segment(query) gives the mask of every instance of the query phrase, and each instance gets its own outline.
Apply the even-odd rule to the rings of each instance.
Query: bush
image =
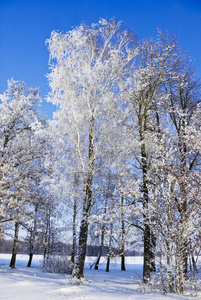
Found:
[[[66,256],[56,255],[51,255],[43,260],[43,263],[42,268],[44,272],[52,273],[56,273],[71,274],[72,272],[73,267],[71,262],[70,261]]]

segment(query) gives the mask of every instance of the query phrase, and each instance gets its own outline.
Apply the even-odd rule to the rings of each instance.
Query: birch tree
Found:
[[[138,170],[141,169],[141,175],[137,170],[136,173],[138,178],[141,177],[142,183],[141,188],[142,194],[143,216],[144,227],[143,231],[144,237],[144,254],[143,277],[144,283],[148,283],[150,279],[151,263],[151,238],[152,234],[150,226],[150,221],[149,205],[150,201],[149,196],[149,173],[152,155],[152,144],[154,137],[160,130],[160,114],[161,108],[160,104],[166,96],[164,89],[165,84],[173,79],[182,61],[182,58],[179,53],[178,41],[174,37],[170,38],[167,33],[165,36],[160,31],[157,42],[152,39],[149,41],[145,40],[140,47],[139,58],[139,64],[133,71],[133,76],[129,77],[125,87],[125,99],[128,104],[128,116],[125,124],[127,127],[128,134],[131,138],[130,142],[131,156],[134,160],[133,166]]]
[[[31,181],[31,173],[33,176],[33,161],[43,154],[40,147],[37,139],[31,125],[42,122],[37,107],[41,101],[40,93],[38,88],[27,88],[24,82],[20,82],[13,80],[8,81],[8,89],[4,94],[0,95],[0,167],[0,185],[1,193],[0,222],[3,223],[9,221],[18,222],[20,218],[23,214],[25,209],[24,202],[24,194],[28,192],[28,187]]]
[[[122,23],[113,19],[109,21],[100,20],[99,24],[92,24],[90,27],[84,24],[64,34],[56,32],[52,32],[51,37],[48,41],[50,53],[51,71],[48,77],[52,91],[47,100],[59,106],[54,116],[54,124],[58,127],[59,138],[63,140],[64,145],[70,149],[72,155],[79,163],[79,171],[82,175],[83,193],[83,209],[80,228],[78,251],[73,274],[78,279],[83,277],[83,272],[86,250],[88,228],[88,224],[93,198],[93,183],[96,166],[96,161],[101,154],[100,143],[107,130],[112,125],[111,121],[114,109],[113,99],[118,95],[118,83],[126,74],[129,68],[133,62],[137,52],[132,50],[134,40],[129,31],[123,30]]]
[[[181,292],[183,292],[185,288],[185,283],[188,278],[188,259],[191,240],[198,229],[197,224],[197,220],[199,220],[199,210],[197,209],[200,190],[199,185],[199,177],[198,172],[200,165],[200,153],[199,149],[195,147],[191,137],[193,132],[196,130],[196,133],[199,137],[199,130],[196,129],[193,120],[196,113],[198,103],[200,102],[200,87],[199,82],[195,80],[193,68],[186,59],[185,65],[178,74],[177,78],[170,83],[169,92],[170,97],[168,102],[166,102],[166,109],[169,114],[172,129],[174,133],[169,139],[169,143],[172,157],[171,159],[166,160],[166,172],[169,179],[169,189],[172,200],[174,203],[174,209],[176,208],[177,223],[178,223],[175,243],[177,247],[177,251],[175,255],[175,263],[179,269],[177,276],[173,275],[177,283],[174,282],[174,290]],[[168,154],[168,148],[166,148],[167,156]],[[171,167],[168,165],[171,160]]]
[[[15,81],[13,79],[8,82],[8,89],[4,94],[0,95],[0,113],[1,117],[0,122],[0,184],[1,191],[0,208],[0,222],[3,223],[11,221],[15,224],[15,233],[13,249],[13,253],[10,265],[11,269],[15,267],[15,263],[17,251],[17,247],[19,228],[21,226],[28,228],[28,224],[33,215],[33,210],[34,198],[39,188],[40,179],[44,170],[43,160],[47,151],[47,145],[46,140],[40,138],[36,133],[36,127],[45,125],[45,121],[41,116],[38,109],[41,99],[39,88],[28,88],[24,82]]]

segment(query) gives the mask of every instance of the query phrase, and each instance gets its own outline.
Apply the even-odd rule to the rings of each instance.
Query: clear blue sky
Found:
[[[122,20],[126,21],[126,27],[132,29],[137,35],[140,40],[144,38],[155,37],[158,27],[163,31],[167,30],[171,33],[177,35],[180,43],[184,49],[188,50],[197,66],[197,76],[201,79],[201,0],[94,0],[0,0],[0,93],[4,92],[7,87],[7,80],[13,77],[16,80],[24,80],[28,86],[39,86],[44,96],[48,91],[48,84],[45,76],[48,72],[48,64],[49,54],[45,42],[50,36],[52,30],[57,30],[65,32],[80,24],[83,21],[89,25],[94,22],[98,22],[99,18],[109,18],[116,17],[118,21]],[[51,118],[52,107],[48,104],[44,104],[42,108]]]

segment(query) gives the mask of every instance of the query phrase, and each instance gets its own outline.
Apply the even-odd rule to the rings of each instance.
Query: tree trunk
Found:
[[[49,259],[51,252],[51,244],[50,246],[51,240],[51,222],[50,215],[51,217],[51,212],[49,207],[46,207],[46,221],[45,219],[46,223],[45,236],[45,246],[43,258],[43,268],[47,267],[46,266],[47,260]]]
[[[108,250],[107,259],[106,272],[109,272],[110,260],[111,254],[112,240],[113,226],[112,222],[110,225],[110,233],[109,242],[109,246]]]
[[[186,221],[188,220],[187,209],[187,193],[188,195],[186,188],[185,179],[187,179],[187,165],[186,161],[187,157],[187,148],[185,139],[186,131],[186,125],[185,118],[183,115],[180,119],[180,126],[177,131],[178,137],[178,145],[180,157],[180,168],[181,172],[180,177],[180,192],[182,197],[180,207],[180,216],[181,214],[180,220],[181,228],[185,227]],[[181,259],[180,263],[182,264],[182,271],[184,279],[185,280],[189,279],[188,278],[188,239],[185,235],[185,231],[184,229],[182,234],[181,232],[181,248],[180,246]],[[184,290],[184,287],[182,287],[182,290]]]
[[[31,251],[29,255],[29,260],[27,264],[27,267],[31,267],[32,260],[33,256],[33,253]]]
[[[94,150],[94,139],[95,121],[93,115],[90,123],[89,142],[89,167],[88,176],[87,180],[85,184],[84,196],[83,205],[83,212],[81,220],[79,239],[78,249],[78,253],[73,271],[73,277],[75,277],[79,279],[84,277],[83,271],[84,273],[84,266],[86,254],[87,241],[88,233],[89,218],[91,209],[92,197],[93,176],[94,170],[95,155]]]
[[[151,245],[150,260],[151,263],[150,268],[151,272],[155,272],[156,270],[155,259],[156,243],[156,239],[155,235],[151,232],[151,239],[150,237]]]
[[[151,217],[151,225],[152,227],[150,240],[151,244],[151,251],[150,258],[151,262],[150,269],[151,267],[151,272],[156,272],[156,260],[155,256],[156,250],[156,234],[154,232],[155,221],[156,219],[155,215]],[[157,178],[157,174],[154,174],[154,202],[157,203],[158,201],[157,190],[158,182]],[[160,140],[160,128],[159,117],[157,113],[157,121],[158,127],[157,125],[158,131],[158,135]]]
[[[77,208],[77,200],[75,197],[74,201],[73,216],[73,243],[72,247],[71,262],[74,267],[75,260],[76,250],[76,224]]]
[[[110,260],[110,253],[108,253],[107,258],[106,271],[107,272],[109,272]]]
[[[144,256],[143,273],[143,282],[146,284],[148,284],[150,280],[150,247],[150,229],[148,224],[145,224],[144,227]],[[144,216],[145,221],[146,220],[146,216]]]
[[[17,221],[15,224],[15,230],[14,241],[13,246],[12,255],[10,263],[10,268],[14,269],[15,267],[16,258],[17,252],[18,241],[19,229],[19,224]]]
[[[150,240],[151,234],[149,222],[149,206],[148,185],[148,181],[147,177],[148,173],[147,159],[147,155],[145,143],[145,134],[147,130],[148,118],[148,111],[143,112],[142,107],[140,104],[139,117],[138,115],[139,125],[139,132],[141,144],[141,162],[142,176],[143,184],[142,188],[143,196],[143,211],[144,233],[144,253],[143,274],[143,283],[148,284],[150,280],[150,274],[151,254],[151,244]]]
[[[121,214],[122,236],[121,253],[121,271],[126,271],[125,264],[125,229],[124,212],[124,199],[122,194],[121,199]]]
[[[188,237],[185,236],[185,230],[183,230],[183,232],[180,238],[181,238],[181,247],[180,251],[181,253],[181,257],[182,269],[183,275],[186,281],[188,278]],[[188,220],[187,211],[187,202],[186,197],[187,199],[187,194],[186,190],[185,183],[181,182],[180,187],[181,193],[183,197],[181,205],[181,210],[180,214],[181,216],[180,220],[181,228],[185,227],[186,221]],[[186,177],[185,170],[186,165],[185,167],[186,162],[185,161],[183,157],[182,165],[183,169],[181,175],[181,180]]]
[[[100,260],[102,253],[104,241],[104,237],[105,227],[103,224],[101,235],[101,242],[99,251],[97,259],[95,263],[95,265],[94,269],[97,270],[98,270]]]
[[[198,270],[197,271],[196,261],[194,257],[193,250],[192,252],[192,248],[191,239],[190,242],[190,250],[189,254],[190,268],[192,272],[191,261],[192,259],[193,271],[194,277],[195,275],[196,274]]]
[[[37,211],[38,209],[36,205],[35,210],[34,223],[34,227],[32,231],[31,229],[30,238],[29,244],[30,242],[29,249],[29,260],[27,264],[27,267],[31,267],[32,260],[34,252],[34,246],[36,231],[36,225],[37,215]]]
[[[32,234],[34,233],[31,232],[30,240],[29,243],[30,243],[29,248],[29,260],[27,264],[27,267],[31,267],[32,260],[33,256],[33,245]]]
[[[125,254],[123,254],[125,253],[121,254],[121,271],[126,271],[125,264]]]
[[[105,229],[105,225],[102,226],[101,237],[101,242],[99,251],[97,259],[95,263],[95,267],[93,268],[96,270],[98,270],[100,260],[102,253],[104,242]],[[104,213],[105,214],[106,214],[107,208],[108,198],[108,194],[107,194],[105,202]]]
[[[79,241],[78,250],[78,254],[76,258],[75,264],[73,272],[73,277],[75,277],[78,279],[83,278],[84,276],[83,274],[84,270],[84,266],[86,254],[87,241],[88,231],[88,216],[85,212],[85,214],[83,214],[80,227]]]
[[[151,235],[149,221],[149,203],[148,192],[147,171],[147,157],[145,149],[145,144],[143,143],[141,148],[142,162],[143,182],[143,209],[144,229],[144,254],[143,275],[143,283],[148,284],[150,280],[150,276],[151,250],[151,244],[150,239]]]
[[[167,243],[166,241],[167,251],[166,255],[167,263],[167,278],[169,287],[169,291],[172,292],[174,292],[174,275],[172,273],[172,267],[171,258],[170,243],[169,244],[170,239],[168,239]],[[162,251],[161,252],[162,254]]]

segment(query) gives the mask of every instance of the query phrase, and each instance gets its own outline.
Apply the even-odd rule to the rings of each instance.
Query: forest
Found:
[[[28,87],[26,83],[12,79],[8,80],[8,88],[0,97],[0,236],[1,242],[10,235],[14,239],[10,267],[15,268],[19,231],[23,231],[24,239],[28,245],[29,257],[28,266],[30,267],[34,253],[40,248],[44,256],[44,265],[58,255],[62,257],[66,252],[65,245],[70,245],[70,274],[78,280],[83,278],[87,247],[91,245],[97,248],[97,259],[92,267],[98,270],[101,256],[107,255],[107,271],[109,271],[110,258],[117,255],[121,257],[121,271],[126,270],[125,259],[126,251],[135,251],[143,254],[143,283],[148,286],[153,274],[158,271],[163,292],[184,293],[188,280],[197,280],[198,273],[197,263],[201,250],[201,156],[201,112],[200,81],[196,76],[196,69],[189,54],[183,50],[175,36],[159,31],[157,37],[139,41],[133,31],[125,29],[123,21],[101,19],[99,23],[89,26],[83,23],[79,26],[66,33],[53,31],[46,42],[49,52],[49,72],[46,76],[51,91],[44,98],[38,87]],[[40,108],[43,99],[56,106],[52,120],[42,115]]]

